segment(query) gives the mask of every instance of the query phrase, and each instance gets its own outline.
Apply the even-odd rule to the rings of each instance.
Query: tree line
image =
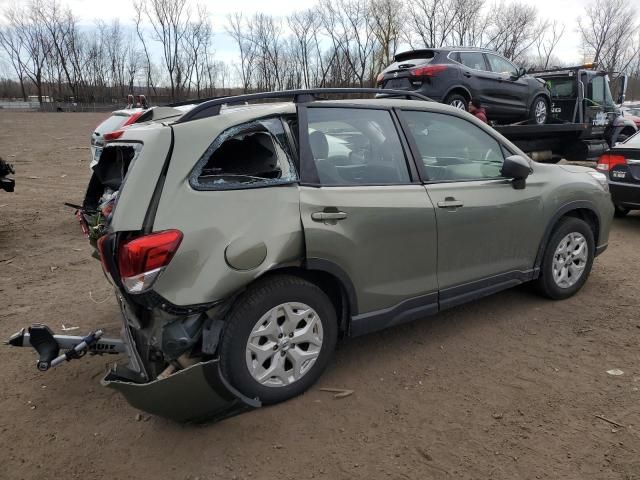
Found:
[[[632,0],[593,0],[576,20],[575,26],[564,25],[543,15],[536,6],[516,1],[490,3],[486,0],[320,0],[314,7],[279,17],[263,13],[229,15],[221,26],[235,43],[237,58],[230,63],[216,59],[214,31],[207,8],[190,0],[132,0],[134,14],[129,23],[96,21],[91,27],[80,27],[80,18],[58,0],[32,0],[5,9],[0,27],[0,52],[5,72],[0,88],[6,93],[15,87],[22,98],[34,93],[41,102],[46,98],[73,100],[79,102],[103,102],[122,98],[133,92],[174,100],[223,94],[231,88],[247,91],[340,86],[372,86],[379,72],[389,64],[400,50],[458,45],[489,48],[524,67],[547,68],[566,64],[553,53],[568,28],[575,28],[580,34],[584,59],[596,61],[608,71],[626,71],[640,77],[640,31]]]

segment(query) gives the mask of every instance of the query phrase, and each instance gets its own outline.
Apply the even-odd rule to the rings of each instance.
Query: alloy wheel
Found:
[[[547,117],[547,105],[545,101],[540,99],[536,102],[535,111],[535,120],[537,124],[545,124]]]
[[[458,109],[465,110],[466,112],[466,107],[465,102],[459,99],[455,99],[451,101],[449,105],[453,107]]]
[[[280,387],[289,385],[301,379],[311,368],[319,357],[323,342],[323,327],[319,316],[316,311],[304,303],[292,302],[287,302],[272,308],[259,319],[251,331],[246,346],[246,363],[250,374],[257,382],[265,386]]]
[[[568,288],[576,284],[584,273],[588,258],[588,244],[585,237],[581,233],[573,232],[566,235],[559,243],[554,254],[552,268],[554,282],[561,288]]]

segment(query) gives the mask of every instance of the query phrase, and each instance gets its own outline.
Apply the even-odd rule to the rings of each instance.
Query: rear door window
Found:
[[[190,177],[192,187],[199,190],[217,190],[267,186],[294,182],[299,179],[292,160],[292,156],[282,123],[279,117],[252,122],[234,127],[224,132],[216,139],[197,163]]]
[[[496,140],[480,128],[468,121],[455,116],[431,112],[409,111],[402,111],[408,126],[417,146],[421,159],[418,163],[422,169],[424,177],[431,181],[456,181],[490,179],[500,177],[504,156],[502,148]]]
[[[311,151],[321,185],[337,186],[346,185],[377,185],[410,183],[410,177],[403,148],[390,112],[385,110],[338,108],[323,108],[309,107],[308,112],[308,134]]]
[[[478,52],[459,52],[456,61],[457,61],[470,68],[477,70],[486,71],[488,70],[485,62],[483,54]]]

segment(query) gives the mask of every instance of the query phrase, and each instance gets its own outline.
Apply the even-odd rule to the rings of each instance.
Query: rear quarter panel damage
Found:
[[[215,121],[207,119],[176,125],[173,154],[154,224],[154,231],[176,228],[183,232],[184,238],[176,255],[157,281],[154,290],[175,305],[190,305],[212,302],[229,296],[275,266],[299,263],[304,255],[304,241],[300,218],[298,184],[293,184],[226,190],[196,191],[189,185],[189,174],[199,158],[217,136],[229,127],[255,119],[255,111],[214,117]],[[227,248],[239,262],[232,268],[225,257]],[[257,265],[257,261],[242,262],[248,258],[263,260]],[[270,113],[279,113],[275,107]]]

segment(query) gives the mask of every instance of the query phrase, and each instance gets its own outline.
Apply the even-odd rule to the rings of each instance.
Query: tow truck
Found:
[[[579,161],[596,159],[610,147],[634,134],[637,130],[635,123],[621,115],[619,107],[624,101],[627,82],[627,76],[619,73],[616,78],[618,95],[617,102],[613,101],[608,73],[599,69],[595,63],[589,63],[581,65],[529,72],[535,76],[544,80],[549,88],[552,102],[549,121],[543,125],[528,125],[523,122],[509,125],[494,125],[495,129],[511,141],[535,160],[556,162],[563,158]]]

